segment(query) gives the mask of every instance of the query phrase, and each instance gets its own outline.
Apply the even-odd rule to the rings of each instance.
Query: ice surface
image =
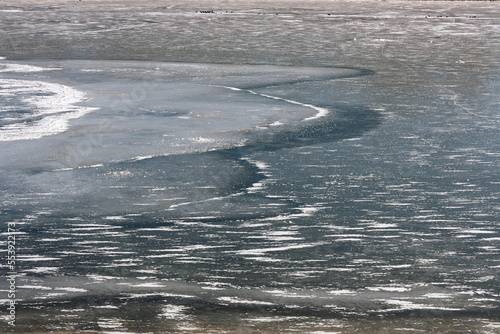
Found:
[[[272,129],[277,132],[276,124],[287,124],[313,120],[326,115],[329,111],[325,108],[246,90],[228,90],[217,83],[225,81],[234,81],[242,86],[258,85],[262,88],[268,85],[276,86],[291,81],[325,80],[359,75],[360,71],[353,69],[321,68],[305,68],[270,66],[190,64],[141,63],[133,62],[65,62],[61,64],[63,70],[57,76],[79,71],[83,67],[99,67],[98,83],[86,83],[97,79],[71,73],[73,80],[83,81],[78,87],[81,91],[63,85],[39,81],[4,79],[1,95],[15,97],[31,111],[20,115],[15,110],[4,114],[7,118],[14,112],[16,123],[7,120],[0,130],[0,141],[14,141],[36,139],[66,131],[61,136],[47,140],[49,146],[42,149],[46,142],[22,143],[23,151],[35,150],[46,152],[47,156],[40,156],[39,160],[49,160],[60,169],[66,168],[99,166],[105,163],[127,160],[140,160],[164,155],[214,150],[242,145],[249,140],[248,134]],[[3,154],[9,158],[5,160],[26,166],[25,158],[5,149]],[[54,155],[55,146],[65,146],[66,154],[61,156]],[[68,120],[79,118],[90,112],[95,114],[72,123],[72,127],[68,128]],[[32,67],[34,72],[44,68],[26,65],[25,73]],[[131,82],[129,71],[138,71],[136,76]],[[151,67],[154,68],[154,81],[150,77]],[[80,106],[86,99],[91,97],[86,106]],[[126,151],[118,149],[117,145],[127,147]]]
[[[0,188],[2,237],[14,223],[18,255],[18,332],[70,331],[163,332],[296,332],[493,332],[498,328],[499,152],[499,11],[495,3],[477,2],[235,2],[3,2],[0,6],[0,82],[0,120]],[[43,119],[59,121],[57,128],[39,127]],[[0,290],[9,290],[5,279]],[[6,237],[0,243],[7,250]]]
[[[14,99],[19,101],[17,106],[11,106],[0,109],[3,117],[0,120],[0,141],[7,141],[30,140],[37,139],[62,132],[68,129],[68,124],[69,120],[81,117],[90,112],[97,110],[97,108],[78,106],[76,104],[85,100],[85,94],[67,86],[39,81],[0,79],[0,95],[12,103]],[[31,66],[28,71],[24,68],[22,72],[27,72],[38,71],[37,67],[34,71]],[[22,112],[26,109],[30,111],[26,113]]]

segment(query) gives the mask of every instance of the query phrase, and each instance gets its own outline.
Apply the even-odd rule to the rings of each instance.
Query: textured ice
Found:
[[[7,225],[15,225],[16,244],[20,249],[18,266],[19,332],[66,331],[141,332],[364,332],[368,331],[495,332],[498,316],[499,141],[498,5],[487,2],[320,2],[147,2],[2,2],[0,6],[0,82],[0,137],[0,176],[2,247],[7,247]],[[7,280],[0,282],[1,290],[8,291]]]

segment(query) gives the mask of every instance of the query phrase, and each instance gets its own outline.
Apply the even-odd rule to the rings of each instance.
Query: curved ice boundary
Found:
[[[75,105],[86,100],[86,94],[69,86],[36,80],[32,80],[5,78],[0,78],[0,95],[4,102],[0,104],[0,141],[34,140],[68,130],[68,121],[82,116],[99,108],[94,108]],[[0,63],[0,74],[32,74],[49,71],[63,70],[59,67],[43,67],[26,64],[22,64],[7,61]],[[6,60],[3,56],[0,60]]]
[[[82,116],[99,108],[80,106],[75,104],[85,101],[86,95],[82,92],[68,86],[40,81],[35,81],[11,79],[0,79],[0,95],[6,100],[15,101],[15,105],[6,105],[0,107],[0,111],[3,115],[0,128],[0,141],[32,140],[66,131],[68,128],[68,121]],[[35,67],[31,67],[34,72],[39,70]]]
[[[39,169],[64,170],[164,156],[224,150],[246,146],[259,138],[259,142],[275,134],[301,126],[316,126],[332,117],[333,108],[323,106],[331,101],[314,100],[303,102],[299,99],[266,92],[267,87],[284,87],[289,94],[295,84],[326,81],[369,74],[366,70],[353,68],[189,63],[171,63],[136,61],[25,61],[23,65],[4,59],[0,64],[0,94],[6,98],[0,104],[0,142],[17,141],[18,149],[2,148],[2,153],[10,167],[32,166]],[[75,84],[71,88],[65,84],[68,80]],[[44,165],[33,166],[34,160]],[[33,74],[30,81],[26,74]],[[50,136],[44,140],[32,140]],[[20,156],[20,150],[27,153]]]
[[[333,105],[312,95],[305,104],[293,93],[308,86],[293,86],[313,81],[316,88],[323,81],[369,74],[366,70],[347,68],[241,65],[134,62],[68,61],[48,63],[38,61],[26,66],[63,69],[32,76],[37,80],[23,80],[28,76],[15,74],[0,75],[0,93],[9,100],[0,116],[0,169],[27,171],[33,187],[31,193],[57,193],[67,201],[78,202],[85,196],[85,206],[74,207],[76,214],[85,213],[90,202],[101,214],[124,213],[123,204],[117,205],[116,197],[131,199],[128,213],[142,212],[151,208],[167,210],[161,214],[167,217],[197,216],[208,206],[226,200],[226,206],[246,208],[240,217],[255,217],[256,208],[262,201],[271,202],[275,200],[259,198],[272,178],[272,169],[251,157],[254,152],[309,145],[356,136],[377,124],[377,117],[368,110]],[[291,219],[313,213],[311,208],[303,209],[300,203],[286,200],[281,207],[258,208],[259,216],[278,220]],[[132,198],[114,185],[122,178],[129,187],[140,186]],[[52,82],[72,80],[79,90],[60,84],[39,81],[38,77],[49,78]],[[283,89],[285,98],[266,91],[267,87]],[[55,200],[48,195],[38,200],[51,207]],[[61,180],[72,179],[73,187],[60,187]],[[5,185],[12,189],[18,189],[11,176]],[[248,200],[243,194],[255,195],[255,200]],[[89,188],[88,184],[98,185],[99,191]],[[24,113],[16,109],[17,105],[25,107]],[[33,174],[46,171],[55,173]],[[30,69],[14,67],[20,71]]]
[[[221,86],[224,88],[235,91],[239,91],[246,92],[253,95],[256,95],[275,100],[284,101],[284,102],[301,106],[315,110],[317,114],[313,116],[305,118],[303,121],[308,121],[317,119],[328,115],[330,111],[328,109],[317,106],[310,104],[302,103],[298,101],[283,98],[266,94],[258,93],[252,90],[246,89],[242,89],[235,87],[225,86]]]

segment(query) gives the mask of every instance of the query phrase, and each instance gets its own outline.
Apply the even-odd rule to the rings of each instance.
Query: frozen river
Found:
[[[500,7],[490,2],[239,2],[4,2],[0,4],[0,226],[1,315],[0,332],[219,333],[257,333],[462,332],[499,333],[500,205]],[[15,300],[15,327],[7,307]],[[15,253],[15,264],[7,261]]]

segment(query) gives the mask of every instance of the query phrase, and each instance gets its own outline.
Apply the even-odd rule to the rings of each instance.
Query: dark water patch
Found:
[[[54,290],[22,289],[26,296],[45,298],[19,304],[17,332],[133,331],[139,333],[290,333],[294,332],[389,333],[417,331],[431,333],[489,333],[498,330],[497,238],[497,181],[495,111],[496,81],[478,85],[478,79],[497,69],[494,53],[498,40],[483,32],[495,30],[496,9],[460,3],[454,10],[488,18],[461,25],[419,19],[428,6],[419,4],[369,3],[361,11],[358,4],[304,6],[290,3],[294,18],[278,15],[270,7],[258,10],[273,13],[273,21],[246,11],[256,5],[237,2],[237,16],[194,16],[201,4],[183,4],[171,10],[179,15],[155,17],[165,25],[140,24],[144,13],[158,8],[152,4],[137,5],[116,3],[84,5],[62,4],[43,17],[44,5],[37,5],[38,12],[14,14],[2,13],[4,54],[27,58],[143,59],[175,61],[326,66],[337,63],[374,68],[379,75],[356,79],[307,84],[306,69],[281,68],[278,77],[264,77],[268,69],[234,66],[212,83],[218,64],[206,68],[200,79],[191,66],[138,62],[133,66],[119,62],[69,64],[56,73],[35,75],[95,89],[109,79],[135,86],[143,81],[188,78],[197,84],[263,88],[259,92],[328,108],[333,114],[307,123],[250,131],[240,136],[249,140],[244,147],[165,158],[155,157],[121,163],[116,161],[157,152],[147,151],[146,122],[109,141],[128,151],[116,158],[103,154],[77,165],[84,168],[50,172],[34,163],[29,150],[19,150],[30,157],[18,172],[1,172],[0,191],[5,208],[0,219],[20,221],[19,246],[24,255],[39,255],[38,261],[22,261],[19,268],[27,280],[40,285],[44,279],[62,278],[45,284]],[[213,289],[134,287],[137,283],[165,283],[171,281],[190,282]],[[303,297],[267,299],[247,289],[301,293]],[[393,303],[365,304],[370,289],[390,293],[371,296],[376,299],[393,299]],[[112,275],[109,284],[77,280],[91,275]],[[90,291],[57,296],[60,287],[85,287]],[[182,107],[164,104],[167,114],[184,117]],[[448,42],[457,39],[474,47],[463,53]],[[397,292],[424,284],[422,294],[412,296]],[[309,216],[300,214],[302,206],[323,208]],[[193,294],[196,299],[159,295],[163,292]],[[213,92],[240,97],[240,93],[212,86]],[[157,120],[174,120],[152,110],[143,110]],[[285,107],[283,101],[264,100],[262,106]],[[142,100],[127,111],[140,118]],[[234,77],[244,69],[256,78]],[[57,32],[52,27],[57,15],[62,25]],[[256,181],[264,184],[256,191],[247,191]],[[433,306],[454,308],[458,311],[434,310]],[[167,84],[156,90],[163,99]],[[333,67],[324,80],[335,79]],[[152,76],[155,67],[161,68],[162,75]],[[328,11],[338,20],[324,20]],[[245,157],[262,162],[261,169]],[[432,6],[445,7],[450,5],[433,1]],[[156,295],[133,298],[132,293]],[[271,304],[244,303],[251,299]],[[331,101],[345,101],[345,105],[331,105]],[[34,145],[43,152],[49,145]],[[351,103],[375,108],[351,107]],[[42,261],[42,256],[61,259]],[[317,243],[315,247],[292,248]],[[130,144],[139,143],[134,153]]]
[[[360,77],[364,76],[373,75],[376,73],[374,70],[364,68],[339,66],[333,67],[325,67],[325,70],[331,71],[332,69],[345,70],[351,71],[348,73],[333,74],[329,76],[325,75],[315,76],[314,75],[310,76],[305,75],[301,78],[289,79],[281,78],[276,82],[272,82],[256,84],[248,83],[239,84],[237,88],[248,90],[255,90],[284,85],[292,85],[304,83],[315,82],[320,82],[328,80],[332,80],[352,78]],[[290,70],[295,67],[290,66]],[[321,69],[317,67],[316,69]]]
[[[359,137],[365,133],[374,129],[382,122],[382,118],[379,112],[360,106],[331,105],[320,107],[327,108],[335,111],[330,114],[316,121],[303,125],[299,125],[291,129],[286,129],[275,134],[263,135],[257,138],[253,138],[248,145],[227,150],[228,154],[237,154],[244,155],[259,151],[269,151],[314,145],[320,143],[324,143]]]

